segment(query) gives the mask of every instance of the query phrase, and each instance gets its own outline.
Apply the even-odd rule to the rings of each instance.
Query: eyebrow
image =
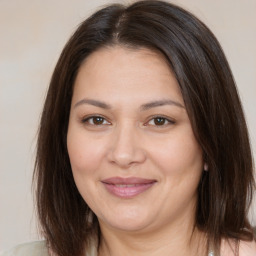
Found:
[[[74,108],[79,106],[83,104],[87,104],[91,105],[105,109],[110,109],[111,107],[110,105],[104,102],[92,99],[83,99],[79,101],[74,105]]]
[[[168,99],[164,99],[162,100],[158,100],[147,103],[140,106],[140,110],[143,111],[156,107],[167,105],[173,105],[181,108],[185,108],[181,103]],[[82,99],[75,104],[74,107],[75,108],[81,105],[86,104],[91,105],[105,109],[111,109],[111,105],[108,104],[102,101],[91,99]]]
[[[162,100],[158,100],[154,101],[144,104],[139,108],[143,111],[156,107],[167,105],[173,105],[178,107],[185,108],[181,103],[168,99],[164,99]]]

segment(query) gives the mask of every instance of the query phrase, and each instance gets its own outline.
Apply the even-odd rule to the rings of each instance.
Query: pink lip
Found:
[[[134,177],[126,178],[117,177],[113,177],[101,181],[109,192],[114,195],[121,198],[131,198],[136,196],[142,193],[147,190],[151,187],[156,183],[156,180],[146,179]]]

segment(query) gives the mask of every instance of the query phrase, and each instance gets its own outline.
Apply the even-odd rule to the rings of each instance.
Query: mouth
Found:
[[[115,177],[111,177],[113,178],[106,179],[101,181],[107,190],[109,192],[113,195],[122,198],[132,198],[146,191],[152,187],[156,182],[156,180],[138,178],[136,177],[127,178]]]

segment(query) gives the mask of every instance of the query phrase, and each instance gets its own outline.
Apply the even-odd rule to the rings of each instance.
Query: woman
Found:
[[[229,66],[218,42],[206,26],[191,14],[177,6],[160,1],[140,1],[128,6],[112,5],[99,11],[82,23],[64,48],[53,74],[42,116],[38,140],[38,149],[34,176],[39,220],[46,241],[27,245],[14,250],[10,255],[54,255],[65,256],[96,255],[100,256],[131,255],[229,255],[256,255],[256,247],[251,226],[247,218],[254,188],[252,159],[246,125],[240,102]]]

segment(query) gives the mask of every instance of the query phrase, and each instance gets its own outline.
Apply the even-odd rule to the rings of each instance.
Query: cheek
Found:
[[[192,175],[196,172],[200,175],[202,168],[203,163],[202,158],[202,151],[200,147],[196,141],[193,135],[188,132],[183,132],[185,133],[175,134],[169,138],[162,141],[154,142],[149,148],[151,149],[150,152],[151,158],[158,167],[165,175],[169,176]]]
[[[74,175],[80,175],[85,176],[95,172],[93,171],[97,168],[100,163],[102,158],[104,155],[104,146],[99,147],[97,141],[89,136],[85,136],[84,131],[77,131],[71,128],[68,132],[67,139],[67,144],[68,152],[72,169]]]
[[[68,130],[67,139],[67,146],[73,175],[75,183],[81,195],[87,204],[92,208],[94,208],[95,203],[94,201],[97,190],[97,182],[99,179],[97,170],[101,162],[103,155],[103,147],[99,147],[95,140],[89,136],[85,136],[84,131],[72,127]]]

